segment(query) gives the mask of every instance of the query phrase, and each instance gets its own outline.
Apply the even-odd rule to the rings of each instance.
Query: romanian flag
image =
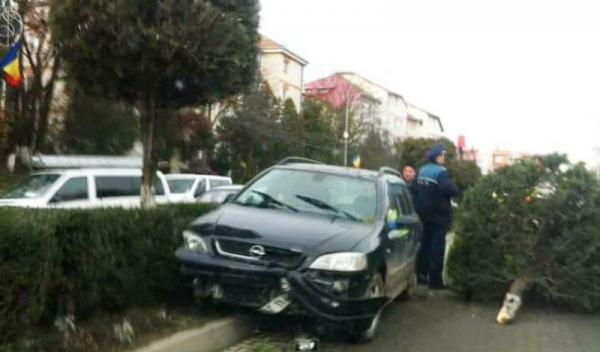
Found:
[[[21,78],[19,60],[20,42],[12,45],[7,53],[0,62],[0,65],[5,73],[5,80],[10,86],[15,88],[20,86],[21,82]]]

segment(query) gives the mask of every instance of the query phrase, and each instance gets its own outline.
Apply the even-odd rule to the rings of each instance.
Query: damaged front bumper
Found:
[[[226,302],[260,309],[283,295],[291,299],[293,306],[320,318],[335,321],[347,321],[369,319],[373,318],[388,301],[389,297],[365,298],[361,293],[361,282],[368,282],[368,274],[362,273],[360,278],[345,279],[347,284],[344,291],[338,294],[330,292],[324,288],[328,282],[328,278],[318,278],[319,274],[312,271],[300,269],[291,270],[234,260],[214,255],[196,253],[180,247],[175,253],[181,264],[181,269],[184,274],[193,278],[197,289],[205,296],[209,296]],[[349,279],[353,282],[348,284]]]

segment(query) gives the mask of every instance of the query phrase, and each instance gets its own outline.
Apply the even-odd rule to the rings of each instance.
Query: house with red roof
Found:
[[[368,118],[371,124],[386,132],[392,141],[402,140],[409,137],[422,137],[433,138],[442,136],[444,131],[440,118],[406,101],[403,96],[381,85],[353,72],[340,72],[305,84],[305,97],[326,102],[336,109],[345,108],[347,104],[352,110],[357,112]]]

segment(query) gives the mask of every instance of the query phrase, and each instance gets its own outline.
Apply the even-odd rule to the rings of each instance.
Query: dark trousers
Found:
[[[440,224],[430,223],[425,223],[423,229],[423,235],[420,250],[417,259],[417,273],[420,280],[427,280],[430,287],[438,288],[443,287],[443,282],[442,275],[444,263],[444,258],[446,242],[445,238],[447,230],[446,226]]]

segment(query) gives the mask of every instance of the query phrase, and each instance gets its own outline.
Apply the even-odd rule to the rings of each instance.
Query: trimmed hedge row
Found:
[[[68,210],[35,210],[8,208],[0,208],[0,342],[16,337],[19,333],[43,322],[51,322],[57,315],[74,314],[78,319],[97,310],[114,311],[134,306],[144,306],[179,302],[191,299],[189,294],[183,289],[182,280],[173,252],[181,243],[181,231],[195,218],[211,209],[204,205],[176,205],[155,208],[151,210],[134,209]]]

